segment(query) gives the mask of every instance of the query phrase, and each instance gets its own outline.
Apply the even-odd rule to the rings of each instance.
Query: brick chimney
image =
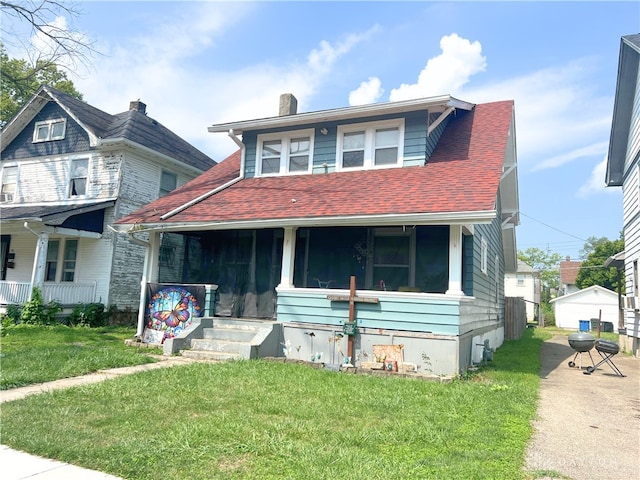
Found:
[[[143,114],[146,114],[146,104],[142,102],[139,99],[135,101],[131,101],[129,106],[129,110],[136,110]]]
[[[295,115],[297,112],[297,99],[293,94],[289,93],[285,93],[280,96],[279,111],[279,116]]]

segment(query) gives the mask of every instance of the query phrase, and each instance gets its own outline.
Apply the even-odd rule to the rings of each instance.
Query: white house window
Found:
[[[62,274],[61,282],[73,282],[74,280],[76,265],[76,261],[78,246],[78,240],[74,239],[69,239],[65,241]]]
[[[169,172],[163,170],[161,174],[160,188],[159,192],[159,196],[161,197],[176,189],[177,185],[177,175],[173,173]]]
[[[310,173],[312,166],[313,138],[313,130],[300,131],[262,135],[258,135],[257,175],[273,175],[291,173]]]
[[[76,263],[78,248],[78,239],[68,239],[63,242],[59,239],[50,239],[48,242],[44,281],[53,282],[59,281],[64,282],[73,282],[75,277]],[[62,261],[61,262],[60,251],[61,245],[63,245]]]
[[[481,240],[481,271],[486,274],[488,274],[488,267],[487,263],[488,247],[486,240],[483,237]]]
[[[44,280],[54,282],[56,281],[56,274],[58,270],[58,265],[59,251],[60,241],[57,239],[49,239],[48,244],[46,261],[45,270],[45,276]]]
[[[88,175],[88,159],[75,159],[71,161],[70,175],[69,192],[70,197],[86,195]]]
[[[343,170],[381,167],[401,165],[403,154],[404,120],[394,120],[391,121],[338,126],[337,151],[337,168]]]
[[[66,119],[54,119],[56,120],[51,120],[36,122],[34,130],[33,142],[40,142],[64,139],[66,131]]]
[[[14,198],[15,193],[17,184],[17,180],[18,166],[12,166],[3,168],[2,173],[2,182],[0,194],[0,203],[5,203],[12,202]]]
[[[524,286],[525,282],[525,279],[523,274],[518,274],[516,275],[517,281],[517,285],[520,286]]]

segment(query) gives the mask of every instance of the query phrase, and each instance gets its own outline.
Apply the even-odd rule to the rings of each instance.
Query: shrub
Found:
[[[97,327],[106,326],[106,321],[107,317],[105,307],[102,303],[91,303],[87,304],[77,304],[67,319],[67,323],[72,326],[78,326]]]
[[[34,287],[32,291],[32,295],[30,300],[24,304],[20,316],[21,322],[27,324],[46,325],[50,325],[56,322],[56,317],[58,313],[62,311],[62,307],[59,303],[52,301],[45,305],[41,291],[38,287]]]

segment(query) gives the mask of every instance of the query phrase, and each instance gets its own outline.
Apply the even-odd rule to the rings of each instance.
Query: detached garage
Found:
[[[592,286],[573,293],[550,300],[554,308],[556,324],[559,328],[578,330],[580,329],[580,320],[587,320],[600,318],[602,322],[610,322],[613,326],[617,326],[618,322],[618,296],[616,292],[610,290],[600,286]]]

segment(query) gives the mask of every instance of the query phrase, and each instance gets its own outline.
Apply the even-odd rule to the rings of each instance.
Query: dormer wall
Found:
[[[322,174],[336,171],[339,156],[338,147],[338,128],[355,124],[362,124],[401,120],[403,125],[402,157],[400,166],[405,167],[410,166],[423,165],[427,162],[434,150],[441,135],[451,117],[447,118],[428,135],[428,127],[442,114],[422,110],[406,113],[401,116],[395,115],[389,115],[375,116],[350,120],[324,122],[320,124],[302,124],[292,127],[282,128],[244,131],[242,138],[246,148],[245,157],[245,178],[251,178],[257,176],[257,165],[259,136],[264,135],[299,131],[304,132],[313,131],[312,163],[311,171],[298,174]]]
[[[38,157],[61,155],[71,152],[90,151],[89,137],[86,131],[65,112],[57,103],[50,101],[35,116],[7,147],[2,150],[2,162]],[[58,140],[37,142],[33,141],[36,123],[53,121],[65,118],[65,131],[64,138]]]

